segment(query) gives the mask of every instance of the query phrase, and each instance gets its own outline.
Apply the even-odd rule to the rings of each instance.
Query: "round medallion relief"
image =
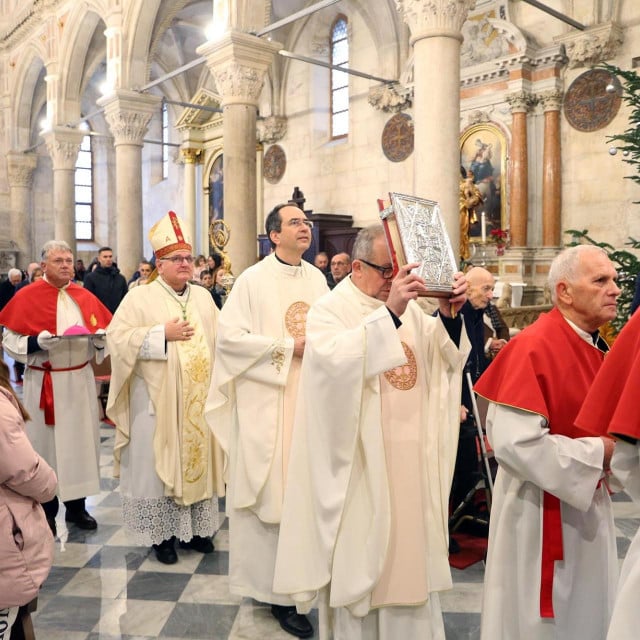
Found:
[[[282,178],[286,168],[286,155],[282,147],[276,144],[271,146],[267,151],[264,157],[263,168],[263,174],[265,179],[271,184],[277,184]]]
[[[383,130],[381,139],[382,149],[387,159],[393,162],[400,162],[408,158],[411,154],[414,148],[414,128],[412,119],[409,115],[402,113],[397,113],[388,120]]]
[[[571,126],[580,131],[587,132],[595,131],[604,127],[611,122],[618,112],[621,104],[621,89],[618,79],[608,71],[601,69],[593,69],[582,74],[574,80],[567,91],[564,101],[564,114]]]

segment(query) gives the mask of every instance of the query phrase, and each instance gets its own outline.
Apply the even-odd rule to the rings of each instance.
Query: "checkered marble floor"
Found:
[[[100,524],[96,532],[86,532],[65,524],[63,507],[57,521],[58,533],[54,565],[39,597],[38,609],[33,618],[37,637],[41,640],[102,640],[146,638],[216,640],[291,640],[291,636],[282,632],[266,606],[230,595],[228,589],[228,530],[225,522],[215,538],[215,553],[208,555],[178,549],[179,563],[169,566],[159,563],[150,549],[132,545],[122,525],[121,504],[117,481],[112,478],[114,429],[102,425],[101,494],[87,499],[88,509]],[[480,607],[484,568],[480,562],[462,571],[453,570],[454,590],[441,595],[447,640],[471,640],[479,638]],[[640,510],[623,494],[615,502],[619,557],[623,557],[640,522]]]

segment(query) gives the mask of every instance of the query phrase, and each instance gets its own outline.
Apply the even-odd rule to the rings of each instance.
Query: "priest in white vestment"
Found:
[[[72,282],[74,258],[69,246],[65,241],[51,240],[44,245],[41,254],[44,277],[17,292],[0,313],[0,323],[4,328],[3,348],[14,360],[27,364],[24,380],[24,404],[31,416],[26,426],[28,436],[35,449],[56,471],[58,478],[58,495],[66,506],[65,521],[85,530],[95,530],[98,524],[85,508],[85,497],[100,492],[99,457],[99,415],[93,370],[89,361],[95,357],[102,362],[105,352],[104,331],[111,318],[110,312],[93,294]],[[55,535],[59,502],[57,497],[43,505],[50,526]]]
[[[309,637],[314,632],[306,618],[297,614],[290,598],[272,591],[274,568],[299,372],[304,351],[306,314],[310,305],[328,290],[325,277],[317,268],[301,259],[311,242],[311,223],[296,205],[277,205],[266,219],[266,231],[275,249],[273,253],[241,274],[236,281],[220,314],[213,385],[209,407],[214,431],[227,456],[227,508],[230,536],[229,580],[232,593],[272,604],[272,612],[284,630],[299,637]]]
[[[438,593],[453,586],[448,561],[448,500],[458,440],[462,372],[470,347],[461,317],[449,317],[466,301],[466,280],[460,272],[452,286],[453,298],[440,300],[438,317],[426,315],[414,301],[426,288],[422,279],[410,272],[417,264],[404,265],[395,278],[382,227],[377,225],[360,230],[353,249],[352,273],[311,307],[308,315],[307,336],[277,556],[274,591],[292,596],[301,612],[309,610],[320,591],[327,592],[335,640],[396,640],[400,638],[445,639]]]
[[[107,412],[117,429],[115,447],[115,473],[120,475],[124,522],[139,544],[153,545],[158,560],[166,564],[178,562],[175,543],[177,537],[181,547],[205,553],[213,552],[212,537],[218,529],[217,495],[224,495],[222,476],[222,456],[204,416],[205,402],[209,389],[214,356],[218,312],[208,291],[189,282],[193,272],[192,242],[183,234],[184,224],[172,211],[150,230],[150,240],[155,252],[158,276],[153,282],[132,289],[119,306],[109,327],[107,338],[112,357],[112,369]]]

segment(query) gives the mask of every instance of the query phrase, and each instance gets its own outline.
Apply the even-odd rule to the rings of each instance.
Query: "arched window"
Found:
[[[332,68],[331,73],[331,137],[336,138],[348,135],[349,127],[349,74]],[[331,27],[330,62],[333,66],[342,66],[348,69],[349,61],[349,52],[347,19],[343,16],[338,16]]]
[[[92,174],[93,164],[91,135],[86,134],[82,140],[75,165],[75,230],[76,240],[93,240],[94,236],[93,213],[93,178]],[[79,128],[88,131],[90,126],[84,121]]]

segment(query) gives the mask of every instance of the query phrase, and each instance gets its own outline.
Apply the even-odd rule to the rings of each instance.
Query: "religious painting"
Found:
[[[507,144],[505,134],[497,125],[489,123],[472,125],[461,134],[460,142],[461,192],[463,187],[479,194],[479,202],[469,213],[469,237],[476,240],[489,239],[493,229],[507,229],[506,200],[506,170]]]
[[[208,229],[211,230],[212,226],[216,220],[224,220],[224,200],[223,193],[224,177],[223,154],[219,154],[212,164],[209,175],[209,187],[208,191],[209,205],[209,212]],[[210,241],[209,253],[214,252],[214,248]]]

